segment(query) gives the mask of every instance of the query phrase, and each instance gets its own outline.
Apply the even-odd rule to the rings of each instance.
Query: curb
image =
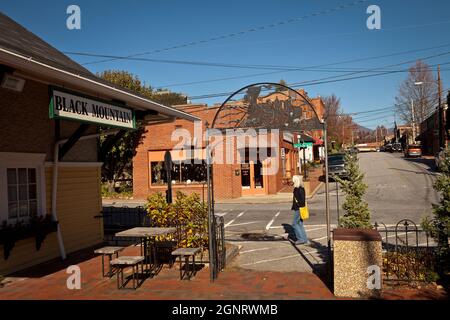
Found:
[[[306,197],[306,199],[310,199],[314,197],[317,192],[324,183],[325,182],[321,182],[320,180],[320,182],[316,188],[314,189],[310,195]]]
[[[229,242],[225,242],[226,253],[225,258],[225,268],[229,266],[229,265],[235,257],[239,254],[239,250],[240,250],[239,246],[232,244]]]

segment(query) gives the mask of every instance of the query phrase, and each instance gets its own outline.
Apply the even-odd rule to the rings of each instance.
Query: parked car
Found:
[[[406,149],[405,150],[405,157],[421,157],[422,155],[421,149],[420,145],[408,145]]]
[[[386,151],[386,147],[385,146],[381,146],[379,149],[380,152],[385,152]]]
[[[439,152],[435,155],[435,159],[436,171],[439,171],[440,164],[443,160],[445,155],[445,150],[441,148],[441,151]]]
[[[337,153],[339,154],[333,154],[328,156],[328,172],[330,177],[337,176],[344,178],[348,177],[348,173],[345,169],[345,154],[341,153]],[[324,169],[324,176],[325,174],[325,167]]]
[[[401,143],[393,143],[392,146],[392,151],[390,152],[402,152],[403,150]]]
[[[385,151],[388,152],[392,152],[392,144],[389,143],[385,145]]]

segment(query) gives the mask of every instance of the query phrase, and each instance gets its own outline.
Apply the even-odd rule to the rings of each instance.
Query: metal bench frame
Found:
[[[117,289],[121,289],[134,290],[141,286],[144,281],[144,279],[143,279],[139,282],[136,278],[136,274],[139,273],[139,264],[141,267],[141,273],[140,273],[143,277],[144,273],[144,260],[141,261],[134,264],[115,264],[111,265],[116,269],[117,269],[116,276],[117,274]],[[125,286],[126,282],[124,278],[124,269],[128,268],[129,267],[133,268],[132,269],[132,280],[133,286],[132,288],[128,288]]]

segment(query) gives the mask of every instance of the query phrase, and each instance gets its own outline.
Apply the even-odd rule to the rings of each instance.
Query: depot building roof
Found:
[[[104,99],[120,101],[150,120],[163,120],[179,118],[191,121],[195,121],[200,119],[180,110],[155,102],[136,93],[109,82],[98,77],[82,66],[10,18],[0,12],[0,74],[5,72],[20,76],[33,77],[50,84],[77,90]]]

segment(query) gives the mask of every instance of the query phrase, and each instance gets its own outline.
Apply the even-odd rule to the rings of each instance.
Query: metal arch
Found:
[[[322,124],[323,132],[324,130],[325,176],[326,212],[327,238],[329,276],[331,280],[331,236],[329,198],[329,186],[327,140],[327,128],[325,119],[321,120],[318,115],[316,110],[309,100],[301,93],[285,85],[272,82],[260,82],[245,86],[234,92],[222,103],[215,114],[210,128],[207,125],[206,136],[206,143],[207,171],[208,217],[209,248],[210,262],[210,281],[212,282],[218,277],[218,271],[216,245],[217,240],[215,232],[216,230],[216,221],[214,211],[214,190],[213,175],[209,147],[209,138],[208,133],[209,129],[218,129],[215,127],[218,116],[226,104],[237,94],[248,88],[259,86],[270,86],[281,87],[295,93],[306,101],[306,105],[312,109],[318,122]],[[244,115],[248,112],[248,108],[244,107],[242,108]],[[237,124],[241,123],[242,119]]]
[[[296,90],[285,85],[273,82],[257,82],[259,83],[254,83],[243,87],[238,90],[237,90],[230,95],[228,97],[221,105],[217,111],[214,117],[213,121],[211,125],[211,129],[214,129],[214,126],[218,115],[222,109],[226,104],[226,103],[230,101],[232,97],[244,90],[251,87],[269,85],[282,87],[286,89],[294,92],[304,99],[307,103],[309,107],[313,110],[315,115],[317,119],[321,122],[319,117],[314,107],[307,98]]]

